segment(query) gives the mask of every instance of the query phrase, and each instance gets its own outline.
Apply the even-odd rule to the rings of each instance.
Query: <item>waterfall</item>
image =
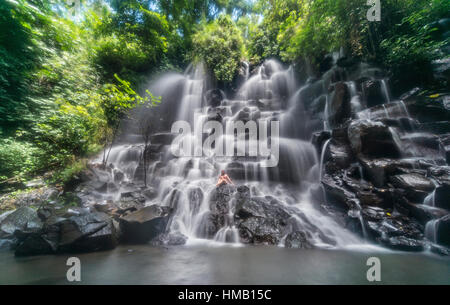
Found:
[[[145,199],[145,205],[159,204],[173,208],[174,212],[169,227],[170,232],[184,234],[188,239],[188,244],[203,241],[240,245],[239,231],[233,220],[236,204],[232,197],[224,208],[227,212],[217,231],[210,232],[212,209],[210,202],[215,190],[215,184],[220,171],[224,170],[232,176],[236,184],[249,186],[252,196],[263,198],[269,196],[275,198],[289,210],[292,218],[292,227],[307,233],[311,242],[318,246],[343,246],[361,243],[359,239],[338,224],[331,216],[323,214],[318,203],[313,200],[310,194],[311,189],[320,185],[324,156],[329,140],[325,146],[320,160],[310,140],[312,133],[323,128],[322,120],[311,120],[306,107],[308,90],[312,90],[321,96],[315,103],[321,103],[328,99],[324,83],[305,86],[295,92],[296,83],[292,67],[285,68],[276,60],[268,60],[259,67],[254,75],[250,76],[248,64],[244,64],[245,80],[234,97],[228,97],[222,92],[216,96],[218,102],[214,104],[204,96],[209,89],[206,70],[203,65],[190,65],[184,74],[174,74],[162,77],[166,83],[158,86],[164,102],[166,95],[177,97],[171,102],[167,115],[175,113],[171,121],[184,120],[191,124],[191,130],[180,136],[178,145],[173,145],[171,133],[156,135],[150,146],[151,162],[147,170],[141,167],[143,143],[117,145],[112,149],[110,161],[114,170],[122,171],[126,177],[117,185],[117,189],[111,190],[102,195],[104,199],[120,199],[121,193],[127,189],[127,183],[135,183],[143,169],[148,173],[150,183],[157,189],[157,197]],[[235,138],[235,131],[226,126],[241,121],[248,127],[253,124],[259,128],[256,139],[247,134],[244,138]],[[252,151],[262,152],[261,142],[265,134],[271,147],[279,147],[279,156],[251,155]],[[200,145],[220,126],[223,132],[210,148]],[[237,154],[232,157],[220,154],[220,147],[225,152],[231,142]],[[190,154],[177,157],[172,154],[185,146],[191,147]],[[280,122],[280,132],[272,134],[272,122]],[[268,160],[277,160],[276,167],[266,167]],[[204,128],[206,123],[213,124],[214,128]],[[353,83],[352,88],[352,94],[357,94]],[[143,111],[139,117],[145,116]],[[176,94],[176,90],[183,92]]]

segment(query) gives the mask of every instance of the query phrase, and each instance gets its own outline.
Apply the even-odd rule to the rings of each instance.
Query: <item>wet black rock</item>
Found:
[[[19,234],[23,235],[38,232],[43,228],[43,224],[35,210],[29,207],[22,207],[7,216],[0,224],[0,238],[9,238],[15,235]]]
[[[450,185],[450,166],[430,166],[427,170],[427,176],[433,179],[439,183],[440,184],[446,184]]]
[[[367,235],[366,237],[370,238],[388,247],[399,250],[410,251],[419,251],[423,249],[423,233],[424,227],[419,223],[413,219],[404,215],[393,212],[392,209],[385,209],[374,207],[366,207],[361,211],[361,215]]]
[[[114,178],[114,182],[118,183],[119,182],[123,181],[125,177],[124,173],[117,169],[114,169],[113,174]]]
[[[381,80],[369,80],[362,83],[362,91],[368,107],[370,107],[385,103],[387,100],[385,95],[383,92],[383,85]]]
[[[38,255],[51,254],[55,253],[57,249],[58,239],[58,232],[42,234],[41,232],[39,233],[33,233],[23,238],[23,240],[18,242],[17,246],[15,248],[15,256],[23,256]]]
[[[26,207],[37,207],[50,202],[54,202],[58,200],[61,194],[60,190],[56,188],[52,187],[40,187],[42,188],[35,189],[19,194],[13,198],[9,199],[11,201],[10,205],[17,208]],[[1,206],[0,208],[0,214],[2,211]]]
[[[436,242],[441,245],[443,245],[450,248],[450,215],[447,215],[437,221],[436,230]]]
[[[440,218],[448,214],[449,212],[445,210],[437,208],[431,207],[421,204],[414,204],[407,202],[403,202],[402,207],[408,210],[408,214],[418,220],[422,225],[426,225],[426,223],[434,219]]]
[[[450,211],[450,184],[442,184],[436,188],[434,195],[434,206],[438,208],[446,209],[446,210]]]
[[[210,212],[205,216],[206,220],[205,229],[203,233],[207,238],[214,238],[218,231],[225,226],[230,225],[230,221],[232,221],[229,216],[230,209],[232,208],[232,200],[234,196],[236,191],[236,187],[232,185],[223,185],[215,188],[212,192],[210,196],[209,202]]]
[[[149,241],[160,234],[165,232],[167,224],[168,224],[171,212],[170,208],[156,205],[152,205],[131,213],[119,219],[120,228],[122,235],[123,241],[131,243],[145,243]]]
[[[297,231],[289,233],[286,237],[285,242],[285,247],[289,248],[310,249],[314,248],[314,247],[308,240],[307,236],[305,232]]]
[[[323,162],[331,162],[335,168],[340,169],[348,168],[352,162],[354,158],[352,150],[349,144],[332,139],[326,149]]]
[[[317,132],[313,133],[312,137],[311,142],[315,147],[317,151],[319,156],[321,155],[324,144],[327,140],[331,138],[331,133],[328,131],[320,131],[322,132]]]
[[[236,207],[235,220],[238,229],[241,242],[245,243],[277,245],[281,240],[286,230],[291,213],[284,205],[273,198],[252,197],[245,200],[239,200]]]
[[[396,237],[392,237],[385,239],[381,238],[380,240],[381,244],[392,249],[397,250],[404,251],[419,252],[424,250],[424,245],[423,241],[418,240],[402,236],[394,236]]]
[[[105,213],[97,212],[92,212],[81,216],[73,216],[68,219],[62,221],[58,224],[60,231],[60,236],[58,248],[58,252],[87,252],[112,249],[117,245],[117,237],[115,228],[111,219]]]
[[[339,82],[334,85],[334,91],[332,96],[331,101],[328,107],[328,120],[332,126],[330,127],[335,127],[342,123],[351,116],[350,95],[349,90],[347,86],[344,82]]]
[[[440,142],[440,148],[443,153],[444,153],[446,160],[447,164],[450,164],[450,135],[448,134],[441,136],[439,140]],[[449,126],[450,124],[449,122],[448,122],[447,123]]]
[[[352,208],[353,204],[352,203],[356,196],[353,192],[351,192],[345,184],[342,178],[343,174],[342,173],[339,175],[331,175],[325,174],[322,178],[322,183],[327,199],[333,203],[337,204],[341,207],[347,209]]]
[[[412,116],[422,123],[440,122],[445,121],[450,121],[450,111],[446,108],[444,103],[445,95],[441,95],[436,98],[431,98],[427,96],[418,96],[407,101],[406,100],[406,105],[411,116]]]
[[[176,233],[164,233],[157,236],[150,241],[150,244],[154,246],[180,246],[185,244],[188,238],[184,235],[178,232],[174,232]]]
[[[210,196],[210,209],[213,214],[222,214],[224,215],[229,213],[229,209],[230,209],[229,203],[236,189],[233,185],[223,185],[215,188],[212,192]]]
[[[376,122],[367,120],[356,120],[352,122],[348,128],[348,138],[355,154],[362,154],[374,158],[397,158],[401,155],[391,132],[388,127],[380,122]]]
[[[158,190],[155,188],[151,187],[147,187],[142,193],[145,197],[151,200],[152,199],[156,198],[158,194]]]
[[[421,175],[413,173],[407,174],[397,175],[390,177],[390,179],[394,186],[405,190],[408,198],[414,202],[422,203],[427,195],[435,188],[433,182],[429,179]]]
[[[220,106],[225,97],[223,92],[219,89],[214,89],[210,90],[205,93],[206,104],[212,107],[216,107]]]
[[[362,166],[367,177],[376,187],[381,187],[385,186],[388,180],[389,176],[400,173],[399,168],[411,168],[412,164],[405,162],[400,161],[387,158],[375,159],[371,159],[364,157],[359,156],[359,161]]]

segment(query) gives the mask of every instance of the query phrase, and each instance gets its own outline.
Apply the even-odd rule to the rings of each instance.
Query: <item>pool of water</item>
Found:
[[[366,263],[368,258],[374,256],[381,260],[381,284],[450,284],[450,258],[440,257],[433,254],[418,254],[394,252],[369,247],[349,250],[334,250],[318,249],[310,250],[288,249],[276,247],[240,247],[200,245],[167,248],[142,245],[140,246],[121,246],[111,251],[76,255],[81,261],[81,284],[370,284],[366,278],[368,267]],[[65,265],[68,258],[75,255],[56,255],[15,258],[12,252],[0,252],[0,284],[70,284],[66,279],[66,273],[69,267]]]

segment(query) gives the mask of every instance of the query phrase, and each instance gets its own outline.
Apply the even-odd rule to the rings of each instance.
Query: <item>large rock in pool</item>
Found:
[[[11,238],[15,234],[19,234],[34,233],[40,231],[42,228],[43,224],[38,215],[37,211],[29,207],[22,207],[7,216],[0,224],[0,238]]]
[[[288,221],[291,217],[287,207],[286,207],[275,199],[270,197],[246,197],[237,199],[238,202],[236,207],[235,220],[239,233],[241,242],[245,243],[262,244],[277,245],[286,232],[288,225]]]
[[[314,248],[314,246],[308,241],[306,233],[299,231],[289,233],[286,237],[285,242],[285,247],[289,248],[310,249]]]
[[[16,234],[17,238],[17,244],[15,248],[15,255],[20,256],[39,255],[55,253],[58,249],[59,240],[60,236],[60,230],[59,225],[65,218],[53,217],[49,217],[42,228],[38,231],[30,233],[25,233]]]
[[[205,225],[204,230],[200,233],[203,237],[212,239],[220,229],[226,225],[230,225],[229,212],[232,207],[231,204],[231,200],[236,192],[236,187],[232,185],[223,185],[216,188],[212,191],[209,201],[210,212],[205,215]]]
[[[125,216],[119,219],[120,230],[121,230],[123,241],[131,243],[145,243],[165,232],[170,217],[171,211],[169,207],[163,207],[156,205],[152,205],[141,209]]]
[[[387,238],[385,239],[381,239],[380,242],[385,246],[395,250],[405,251],[409,251],[414,252],[423,251],[424,247],[424,243],[422,241],[402,236],[396,236],[394,237]]]
[[[381,123],[368,120],[354,120],[348,128],[348,138],[355,154],[362,154],[373,158],[386,157],[397,158],[401,155],[389,127]]]
[[[114,225],[111,219],[105,213],[97,212],[92,212],[79,216],[73,216],[68,219],[62,221],[58,224],[60,231],[60,238],[58,252],[88,252],[112,249],[117,245],[118,241],[117,233]]]

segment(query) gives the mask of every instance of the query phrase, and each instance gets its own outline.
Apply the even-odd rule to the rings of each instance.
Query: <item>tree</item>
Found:
[[[238,28],[228,15],[221,15],[216,21],[203,25],[200,29],[194,36],[194,48],[193,52],[195,60],[205,62],[208,68],[212,70],[216,78],[220,82],[231,82],[236,74],[244,49],[243,41],[240,30]]]

